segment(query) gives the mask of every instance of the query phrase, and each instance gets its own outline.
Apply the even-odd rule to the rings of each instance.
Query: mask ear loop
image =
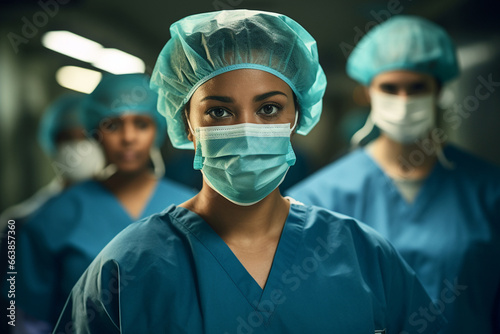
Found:
[[[290,131],[290,133],[291,135],[294,131],[297,125],[298,121],[298,110],[296,110],[295,115],[295,119],[294,124]]]
[[[96,179],[100,181],[104,181],[108,179],[110,177],[117,172],[117,168],[115,164],[109,164],[97,173],[96,172],[95,179]]]
[[[293,149],[292,144],[291,146],[291,141],[289,141],[288,150],[288,151],[285,158],[289,166],[293,166],[296,162],[296,156]],[[295,117],[295,121],[293,126],[290,131],[290,135],[292,134],[296,127],[298,120],[298,110],[296,110]]]
[[[451,170],[455,168],[455,164],[452,161],[448,160],[444,154],[442,147],[439,145],[437,148],[436,152],[438,160],[441,164],[441,165],[447,169]]]
[[[185,115],[188,126],[191,133],[192,133],[196,138],[195,133],[190,123],[189,118],[187,114],[187,111],[185,111]]]
[[[371,116],[371,113],[370,113],[363,127],[356,132],[351,138],[351,141],[350,141],[352,149],[356,148],[360,145],[361,141],[367,137],[372,131],[374,127],[374,123]]]
[[[163,177],[165,173],[165,167],[163,159],[159,148],[157,147],[151,147],[150,152],[150,156],[153,166],[155,177],[159,179]]]
[[[196,135],[196,133],[193,129],[190,123],[187,113],[186,109],[185,112],[186,119],[189,129],[195,138],[196,142],[195,155],[193,163],[193,168],[196,170],[201,170],[203,166],[203,159],[201,151],[201,144]]]

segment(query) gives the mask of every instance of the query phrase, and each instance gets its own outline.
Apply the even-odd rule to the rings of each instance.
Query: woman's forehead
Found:
[[[221,74],[209,80],[198,88],[193,97],[197,96],[198,98],[207,95],[248,95],[259,95],[271,91],[281,91],[288,96],[292,96],[292,90],[283,80],[272,74],[265,71],[254,69],[238,69]]]
[[[428,82],[433,81],[436,79],[428,74],[407,70],[395,70],[393,71],[388,71],[381,73],[374,77],[372,84],[384,84],[388,83],[393,84],[404,84],[416,82]]]
[[[155,121],[150,115],[146,114],[134,113],[132,110],[130,113],[126,113],[118,115],[112,116],[107,117],[101,120],[100,125],[102,126],[106,126],[107,124],[119,122],[138,122],[136,121],[145,122],[150,122],[155,123]]]

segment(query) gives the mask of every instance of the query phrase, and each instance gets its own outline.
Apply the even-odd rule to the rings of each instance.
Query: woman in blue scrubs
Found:
[[[350,76],[367,87],[373,105],[368,123],[374,123],[381,131],[381,135],[374,141],[326,167],[290,190],[288,194],[307,204],[316,205],[347,214],[363,221],[389,239],[417,274],[426,289],[448,321],[444,333],[500,333],[500,170],[462,150],[445,142],[446,135],[436,122],[437,98],[441,86],[457,76],[459,72],[455,49],[448,35],[439,27],[421,18],[398,16],[386,21],[368,34],[353,51],[347,63],[347,71]],[[455,122],[459,114],[446,112],[442,122]]]
[[[350,218],[319,208],[305,206],[281,195],[278,187],[296,159],[289,139],[293,133],[307,134],[319,120],[326,79],[318,62],[316,42],[299,24],[284,15],[258,11],[235,10],[192,15],[171,25],[171,37],[159,56],[152,78],[152,85],[159,93],[159,110],[167,119],[169,137],[175,147],[195,149],[194,167],[203,173],[203,186],[200,192],[189,200],[130,226],[117,236],[93,262],[75,286],[56,327],[55,333],[65,333],[70,329],[82,333],[437,333],[443,320],[414,274],[388,242],[371,229]]]
[[[23,328],[30,333],[48,333],[54,326],[72,287],[101,249],[117,234],[134,221],[161,211],[173,203],[181,203],[193,196],[194,192],[181,185],[155,174],[151,166],[151,149],[160,146],[164,138],[165,128],[164,119],[156,112],[157,94],[149,89],[149,77],[141,74],[105,75],[100,83],[84,102],[86,131],[99,142],[107,162],[106,171],[100,174],[97,179],[80,183],[49,201],[27,221],[17,238],[17,252],[16,260],[17,270],[15,299],[18,314],[16,330]],[[92,159],[86,146],[75,147],[73,154],[65,161],[60,161],[61,173],[77,166],[87,159]]]

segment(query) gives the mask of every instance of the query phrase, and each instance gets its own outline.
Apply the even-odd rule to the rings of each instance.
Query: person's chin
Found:
[[[117,165],[117,169],[122,173],[127,174],[133,174],[138,172],[144,169],[142,164],[140,164],[137,162],[121,162],[116,164]]]

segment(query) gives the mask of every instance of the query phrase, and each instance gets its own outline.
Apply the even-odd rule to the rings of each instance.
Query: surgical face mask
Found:
[[[235,125],[206,127],[196,128],[195,134],[196,140],[196,152],[194,162],[194,168],[202,171],[205,181],[211,188],[230,201],[238,205],[245,206],[252,205],[262,200],[280,185],[284,179],[289,167],[295,164],[296,158],[290,142],[291,129],[289,124],[260,124],[244,123]],[[297,113],[295,122],[297,122]]]
[[[81,181],[92,178],[100,172],[105,167],[105,158],[101,147],[94,139],[85,139],[83,140],[78,140],[68,141],[58,145],[56,154],[53,160],[52,165],[56,172],[57,176],[72,183]]]
[[[433,94],[429,94],[412,97],[413,96],[405,97],[379,92],[372,89],[370,90],[371,104],[371,117],[375,125],[383,132],[392,139],[398,142],[405,143],[409,143],[422,138],[435,126],[435,117],[434,113],[435,107],[435,98]]]

